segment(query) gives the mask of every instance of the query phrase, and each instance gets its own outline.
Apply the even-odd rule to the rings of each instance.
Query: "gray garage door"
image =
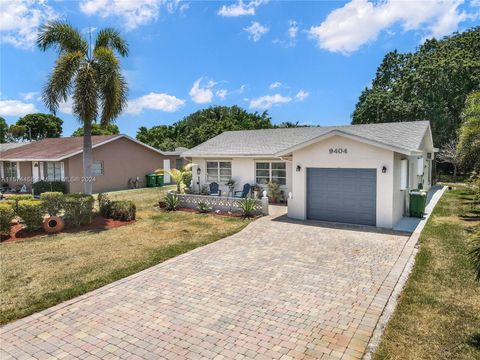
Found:
[[[376,169],[342,169],[320,168],[307,168],[307,218],[312,219],[326,221],[339,222],[369,225],[376,225]]]

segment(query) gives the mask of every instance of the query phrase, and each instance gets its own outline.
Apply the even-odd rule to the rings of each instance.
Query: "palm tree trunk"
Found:
[[[92,194],[93,187],[92,170],[92,161],[93,163],[92,154],[92,142],[91,133],[92,123],[89,119],[83,122],[84,126],[83,147],[83,168],[84,186],[83,186],[85,194]]]

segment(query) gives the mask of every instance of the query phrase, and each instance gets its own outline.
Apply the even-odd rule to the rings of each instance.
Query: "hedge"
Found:
[[[6,235],[10,235],[11,226],[12,224],[11,223],[15,216],[15,213],[13,208],[11,204],[4,203],[0,203],[0,234]]]
[[[64,217],[66,222],[75,226],[78,226],[91,223],[93,212],[94,204],[94,200],[93,196],[87,194],[75,193],[64,195],[64,208],[65,212]]]
[[[27,230],[30,231],[36,230],[42,227],[43,220],[45,212],[44,205],[41,200],[22,200],[18,202],[17,207],[16,213],[24,222]]]
[[[50,181],[40,180],[42,181],[35,182],[32,186],[35,195],[39,195],[45,192],[58,192],[65,193],[66,191],[66,183],[62,181]]]
[[[33,195],[29,194],[18,194],[20,195],[16,195],[8,197],[7,200],[8,201],[13,204],[13,207],[16,212],[18,209],[18,205],[19,201],[26,200],[33,200]]]
[[[111,204],[111,217],[116,220],[127,221],[135,220],[136,216],[136,204],[132,201],[127,200],[123,201],[113,201]]]
[[[45,192],[40,195],[40,199],[44,202],[45,209],[47,213],[51,216],[55,216],[58,215],[63,208],[64,204],[64,194],[61,192]]]

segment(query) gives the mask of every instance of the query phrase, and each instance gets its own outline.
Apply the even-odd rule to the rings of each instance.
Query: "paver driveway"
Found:
[[[407,259],[405,252],[406,236],[316,226],[312,223],[295,223],[264,218],[254,222],[240,233],[166,262],[57,306],[1,327],[1,359],[16,358],[57,358],[200,359],[263,359],[360,358],[393,287]]]

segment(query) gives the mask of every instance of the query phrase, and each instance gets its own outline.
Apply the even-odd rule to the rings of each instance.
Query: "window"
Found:
[[[266,184],[270,182],[278,183],[280,185],[286,185],[286,164],[282,162],[256,162],[256,183],[262,185]]]
[[[181,170],[183,167],[183,159],[179,158],[175,160],[175,168]]]
[[[14,179],[18,178],[17,162],[5,162],[3,163],[4,171],[4,177],[7,178]]]
[[[51,181],[62,181],[61,166],[60,162],[46,162],[45,164],[45,168],[46,180]]]
[[[93,161],[92,166],[92,176],[100,176],[104,174],[104,170],[103,161]]]
[[[227,183],[231,179],[232,175],[231,162],[219,161],[212,162],[207,162],[207,182]]]

